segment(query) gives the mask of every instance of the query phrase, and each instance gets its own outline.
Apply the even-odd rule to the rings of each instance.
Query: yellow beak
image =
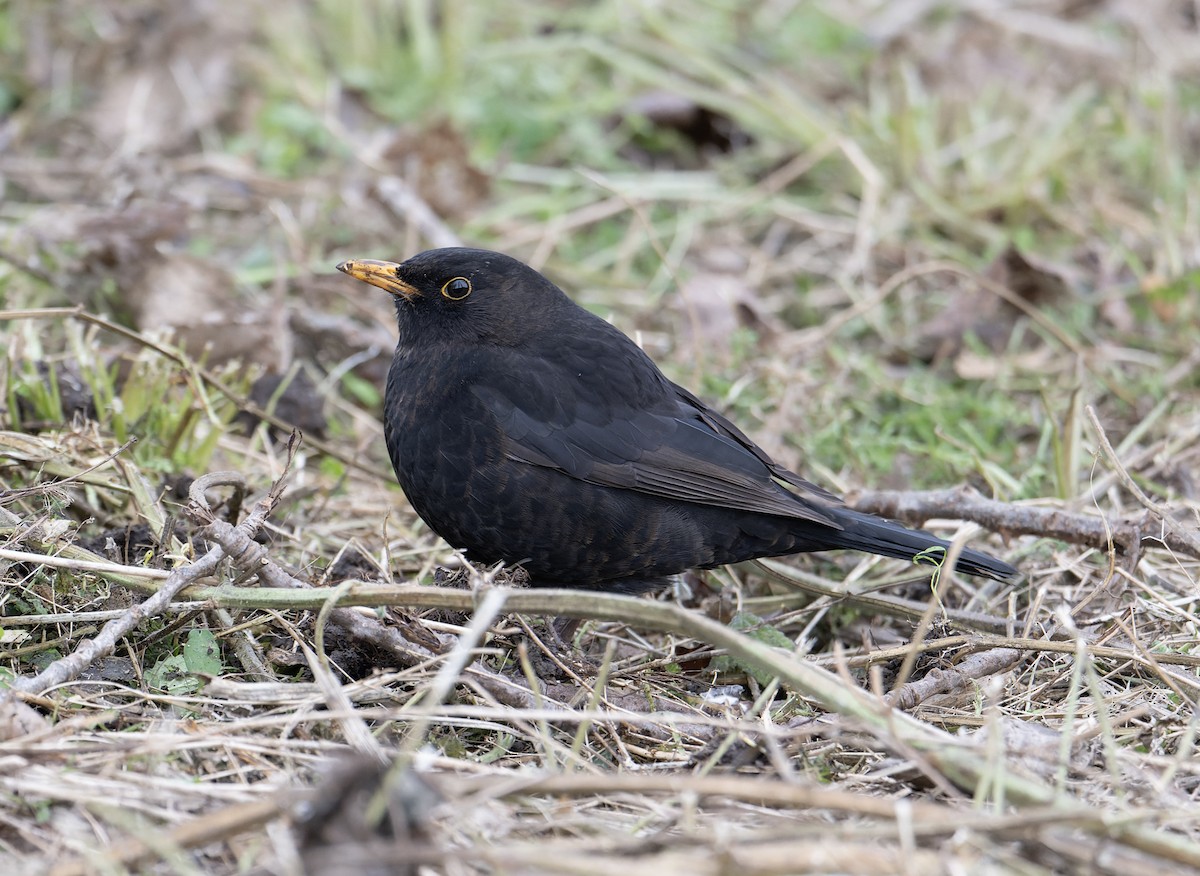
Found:
[[[420,292],[414,287],[398,278],[397,271],[401,266],[396,263],[364,259],[343,261],[336,266],[338,270],[352,277],[382,289],[393,295],[401,296],[408,299],[419,296]]]

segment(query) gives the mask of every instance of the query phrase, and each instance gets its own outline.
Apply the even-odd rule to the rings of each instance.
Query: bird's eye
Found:
[[[465,299],[472,292],[472,285],[469,279],[462,277],[455,277],[444,284],[441,290],[442,295],[450,300],[457,301]]]

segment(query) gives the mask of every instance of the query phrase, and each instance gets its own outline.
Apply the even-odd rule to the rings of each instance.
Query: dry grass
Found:
[[[0,278],[4,416],[0,438],[0,651],[13,695],[0,699],[0,857],[17,873],[1058,873],[1196,872],[1200,865],[1197,493],[1200,204],[1200,36],[1192,3],[973,3],[968,11],[926,3],[556,4],[446,6],[370,3],[16,5],[0,10]],[[957,519],[985,519],[999,534],[976,537],[1026,573],[1016,584],[921,577],[893,562],[853,556],[795,558],[705,574],[659,600],[502,588],[507,573],[465,568],[410,512],[387,469],[376,412],[390,344],[388,304],[331,273],[342,256],[396,257],[457,239],[513,252],[637,336],[673,376],[721,405],[785,463],[838,490],[932,488],[967,482],[998,500],[993,506],[905,493],[931,528],[975,538]],[[324,413],[254,382],[264,373],[309,381]],[[187,499],[189,479],[224,469],[248,487],[243,501],[227,485]],[[295,455],[266,426],[236,427],[247,410],[306,433]],[[693,123],[680,130],[627,109],[660,106],[665,90]]]

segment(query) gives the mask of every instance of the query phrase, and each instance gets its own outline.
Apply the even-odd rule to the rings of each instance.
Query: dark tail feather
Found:
[[[834,547],[848,548],[929,565],[939,565],[946,555],[935,548],[949,549],[949,543],[923,531],[908,529],[889,520],[847,510],[836,517],[844,530],[827,534]],[[964,548],[958,559],[957,570],[967,574],[1002,581],[1010,580],[1019,574],[1017,569],[1005,562],[979,551]]]

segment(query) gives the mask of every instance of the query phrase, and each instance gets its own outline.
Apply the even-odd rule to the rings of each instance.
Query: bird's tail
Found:
[[[829,541],[836,542],[835,547],[853,549],[928,565],[941,565],[950,543],[923,531],[909,529],[892,521],[845,509],[836,515],[837,522],[843,526],[842,530],[830,534]],[[964,549],[958,558],[957,570],[970,575],[1005,581],[1016,577],[1019,571],[1007,563],[980,551]]]

